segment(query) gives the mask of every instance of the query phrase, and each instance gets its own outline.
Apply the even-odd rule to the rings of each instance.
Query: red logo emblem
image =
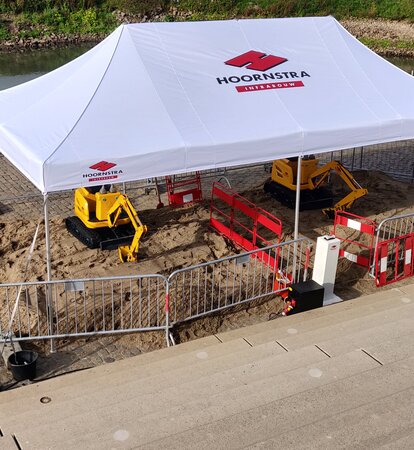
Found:
[[[89,167],[92,169],[100,171],[105,172],[112,168],[116,166],[116,165],[117,164],[104,161],[101,161]]]
[[[225,62],[225,64],[237,67],[241,67],[246,66],[246,69],[254,70],[259,71],[266,71],[287,61],[287,59],[282,57],[271,55],[267,55],[264,53],[252,50],[245,53],[229,60]]]

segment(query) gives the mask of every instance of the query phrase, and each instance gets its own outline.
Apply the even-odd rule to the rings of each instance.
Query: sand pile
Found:
[[[236,247],[209,228],[210,206],[208,200],[196,205],[177,209],[167,207],[157,210],[144,210],[139,213],[141,219],[148,227],[149,231],[141,243],[138,263],[120,263],[116,251],[89,250],[66,231],[63,217],[51,218],[51,250],[53,279],[65,279],[143,274],[159,274],[168,275],[175,270],[241,252]],[[374,219],[379,223],[385,217],[414,211],[414,185],[396,181],[381,173],[360,171],[353,174],[362,186],[368,188],[369,194],[356,203],[352,211],[356,214]],[[244,307],[238,306],[219,316],[208,317],[181,326],[179,333],[182,341],[272,318],[281,311],[281,301],[267,301],[262,300]],[[1,283],[8,283],[22,281],[27,252],[32,240],[37,223],[29,220],[25,221],[1,221],[0,249],[1,253],[0,268]],[[365,269],[343,259],[339,263],[337,277],[336,293],[344,298],[350,298],[377,291],[374,282]],[[291,239],[293,233],[294,211],[279,204],[260,189],[240,193],[259,206],[282,220],[283,224],[283,240]],[[302,212],[300,216],[300,233],[314,241],[317,237],[331,232],[333,221],[328,219],[318,210]],[[26,281],[45,280],[45,258],[44,229],[42,225]],[[347,189],[340,188],[341,183],[333,178],[337,195],[348,193]],[[143,341],[139,344],[146,348],[145,337],[138,337]],[[155,339],[147,337],[151,342]]]

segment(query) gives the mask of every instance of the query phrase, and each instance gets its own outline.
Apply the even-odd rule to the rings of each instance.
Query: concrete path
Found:
[[[0,449],[128,449],[132,448],[155,449],[282,449],[337,448],[386,449],[414,448],[414,286],[405,286],[312,311],[217,335],[31,385],[0,394]]]

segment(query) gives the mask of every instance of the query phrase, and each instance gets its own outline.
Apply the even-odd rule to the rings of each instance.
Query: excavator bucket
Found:
[[[139,243],[142,235],[146,233],[148,229],[146,225],[142,225],[140,221],[140,225],[136,224],[136,231],[132,243],[128,246],[122,246],[118,247],[119,255],[121,262],[137,262],[137,256],[139,247]]]
[[[334,219],[336,210],[333,206],[332,208],[326,208],[322,209],[322,213],[329,219]]]
[[[118,251],[121,262],[136,262],[137,260],[137,255],[135,252],[131,252],[130,250],[130,246],[120,246],[119,248],[118,246]]]

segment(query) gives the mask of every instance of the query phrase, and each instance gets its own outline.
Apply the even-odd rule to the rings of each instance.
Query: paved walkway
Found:
[[[115,448],[176,449],[272,449],[381,448],[386,449],[413,448],[414,444],[414,332],[412,327],[414,316],[414,285],[398,288],[282,319],[228,332],[88,370],[67,375],[0,394],[0,449],[110,449]]]

